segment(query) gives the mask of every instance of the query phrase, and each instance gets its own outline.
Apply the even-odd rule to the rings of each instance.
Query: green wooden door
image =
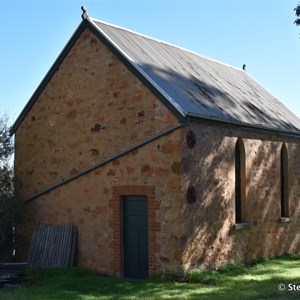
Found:
[[[133,278],[142,279],[148,277],[148,222],[147,201],[147,197],[143,196],[127,196],[123,198],[123,255],[124,276],[128,278]]]

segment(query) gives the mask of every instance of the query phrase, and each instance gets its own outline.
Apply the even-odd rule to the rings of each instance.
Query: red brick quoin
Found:
[[[110,247],[113,251],[113,258],[111,266],[113,273],[117,276],[122,276],[122,239],[121,210],[121,206],[122,196],[131,195],[138,195],[147,196],[148,202],[148,235],[149,255],[148,259],[149,263],[149,273],[151,274],[159,271],[159,266],[157,258],[160,249],[160,245],[156,241],[156,237],[160,230],[160,224],[155,219],[156,212],[159,210],[159,201],[155,201],[155,187],[151,186],[131,185],[124,186],[114,186],[112,189],[112,199],[110,200],[109,207],[112,211],[112,218],[110,221],[109,226],[113,231],[113,238]]]

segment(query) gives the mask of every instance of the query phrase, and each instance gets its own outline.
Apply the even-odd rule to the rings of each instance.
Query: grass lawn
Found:
[[[193,271],[188,275],[186,283],[172,282],[162,282],[158,279],[152,278],[146,281],[130,282],[112,278],[100,276],[90,271],[76,268],[60,270],[56,269],[40,270],[33,270],[26,272],[25,283],[11,289],[0,289],[0,300],[4,299],[53,300],[68,299],[72,300],[121,299],[134,299],[138,300],[151,299],[227,299],[237,299],[241,300],[248,299],[300,299],[300,261],[300,256],[290,255],[278,258],[261,262],[252,267],[246,267],[242,265],[229,265],[219,271],[209,272]],[[285,284],[285,290],[279,290],[279,284]],[[298,283],[299,291],[296,291]]]

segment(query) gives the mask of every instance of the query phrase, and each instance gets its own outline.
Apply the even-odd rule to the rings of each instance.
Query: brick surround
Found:
[[[126,185],[124,186],[116,186],[112,187],[112,199],[110,200],[109,207],[112,212],[112,216],[109,225],[113,232],[113,239],[109,247],[113,250],[113,258],[111,268],[113,272],[116,276],[122,276],[122,242],[121,207],[121,202],[122,196],[131,195],[140,195],[147,196],[148,202],[148,235],[149,255],[148,259],[149,263],[149,274],[154,273],[158,271],[159,265],[157,257],[161,247],[157,241],[158,234],[160,233],[160,223],[156,221],[156,214],[159,210],[160,206],[159,202],[155,198],[155,187],[151,186],[131,185]]]

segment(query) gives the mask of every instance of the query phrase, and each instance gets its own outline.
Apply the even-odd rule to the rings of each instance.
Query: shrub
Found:
[[[252,260],[250,264],[251,265],[255,265],[265,263],[269,261],[269,258],[262,256],[264,257],[259,257]]]
[[[300,260],[300,255],[298,254],[288,253],[286,253],[277,257],[278,258],[289,260]]]
[[[246,273],[247,273],[248,269],[246,265],[240,263],[237,263],[233,264],[228,264],[218,270],[219,273],[230,276],[235,276],[240,275]]]
[[[17,197],[15,196],[14,175],[13,170],[12,155],[14,150],[13,145],[13,141],[10,135],[10,129],[8,124],[9,120],[7,115],[0,116],[0,261],[10,260],[13,256],[14,252],[14,229],[16,218],[17,220],[20,206]]]
[[[187,273],[186,278],[186,282],[193,283],[198,283],[208,285],[217,285],[217,284],[220,280],[220,274],[216,271],[204,271],[199,269],[195,269]]]

